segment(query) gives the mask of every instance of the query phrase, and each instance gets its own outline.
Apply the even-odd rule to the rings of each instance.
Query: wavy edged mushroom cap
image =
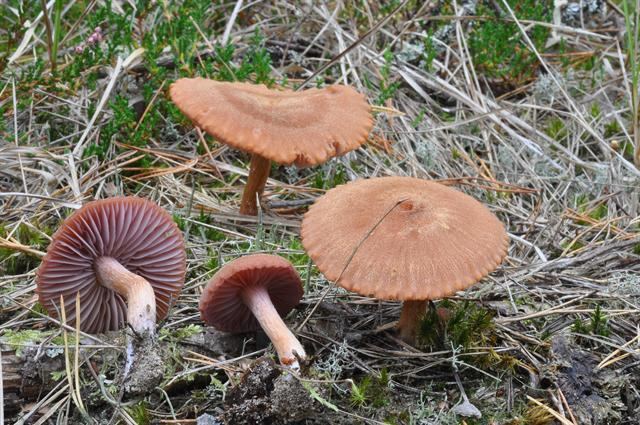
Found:
[[[121,295],[103,286],[98,282],[94,269],[94,261],[101,257],[113,257],[129,271],[147,279],[155,292],[158,321],[166,316],[171,302],[178,297],[184,282],[186,270],[186,256],[182,234],[168,213],[153,202],[138,197],[115,197],[89,202],[64,221],[57,231],[37,272],[37,292],[39,300],[52,316],[57,317],[60,310],[60,295],[64,297],[67,321],[72,324],[76,317],[75,304],[76,293],[80,292],[81,312],[81,329],[86,332],[97,333],[121,328],[127,322],[127,302]]]
[[[272,90],[263,85],[223,82],[199,78],[181,78],[170,87],[170,97],[184,114],[205,131],[223,142],[240,150],[259,155],[283,165],[294,164],[299,167],[316,165],[355,149],[364,143],[373,124],[369,105],[362,94],[347,86],[335,85],[320,89],[310,89],[297,92],[289,90]]]
[[[241,293],[245,289],[256,286],[264,286],[267,291],[275,309],[282,318],[298,304],[303,295],[302,282],[294,267],[285,259],[277,256],[265,254],[255,254],[242,257],[226,264],[214,275],[205,288],[200,300],[199,307],[203,321],[219,330],[227,332],[245,332],[259,329],[260,325],[248,306],[243,302]]]
[[[468,195],[437,183],[409,177],[383,177],[351,182],[328,191],[314,203],[304,217],[301,230],[302,242],[308,254],[326,278],[351,291],[381,299],[406,300],[425,300],[442,298],[471,286],[492,271],[501,263],[507,252],[508,238],[503,224],[482,204]],[[353,254],[346,271],[342,272]]]

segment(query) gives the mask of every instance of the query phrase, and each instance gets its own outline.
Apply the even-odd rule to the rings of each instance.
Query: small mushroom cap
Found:
[[[294,164],[299,167],[316,165],[360,147],[366,140],[373,124],[370,107],[362,94],[347,86],[335,85],[322,89],[310,89],[298,92],[287,90],[272,90],[263,85],[223,82],[199,78],[184,78],[176,81],[170,88],[170,95],[174,103],[198,126],[222,142],[241,150],[264,157],[283,165]]]
[[[64,297],[67,322],[73,325],[77,313],[75,307],[76,293],[80,292],[81,314],[81,329],[86,332],[99,333],[123,327],[127,319],[127,302],[121,295],[101,285],[97,280],[93,262],[98,258],[106,256],[114,258],[128,270],[146,279],[153,287],[156,298],[157,321],[165,317],[172,301],[176,300],[184,283],[186,268],[186,256],[182,234],[166,211],[151,201],[135,197],[116,197],[89,202],[66,219],[57,231],[37,272],[37,292],[40,302],[52,316],[58,317],[60,309],[60,295]]]
[[[260,325],[249,308],[244,303],[241,296],[242,291],[246,288],[256,286],[261,286],[265,287],[277,312],[283,317],[294,307],[298,304],[303,295],[302,283],[297,272],[291,263],[279,256],[264,254],[255,254],[242,257],[226,264],[214,275],[205,288],[200,300],[199,307],[203,321],[219,330],[227,332],[245,332],[259,329]]]
[[[508,239],[504,226],[484,205],[467,195],[440,184],[410,177],[384,177],[355,181],[330,190],[313,204],[304,217],[301,230],[303,247],[326,278],[351,291],[381,299],[410,300],[426,300],[446,297],[470,286],[484,277],[500,264],[507,253]]]

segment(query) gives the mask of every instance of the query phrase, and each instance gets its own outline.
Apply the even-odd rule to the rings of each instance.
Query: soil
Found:
[[[620,397],[622,388],[628,383],[626,377],[607,369],[597,369],[598,357],[593,353],[584,350],[564,336],[561,335],[553,338],[551,352],[552,357],[553,379],[564,395],[578,423],[588,425],[608,424],[613,420],[620,420],[620,415],[616,412],[621,406],[622,402]]]
[[[228,394],[226,407],[221,419],[227,424],[290,424],[309,418],[317,414],[314,403],[309,394],[297,378],[287,371],[276,365],[272,359],[264,357],[255,361],[236,386],[231,389]]]
[[[247,335],[243,333],[239,334],[233,334],[219,331],[212,327],[205,327],[203,333],[191,337],[189,342],[199,347],[207,350],[209,355],[222,355],[236,357],[243,355],[243,349],[248,350],[255,350],[255,344],[252,339],[246,337]]]
[[[125,395],[130,397],[147,394],[159,385],[164,376],[164,365],[157,340],[150,338],[143,338],[134,340],[134,358],[129,375],[125,378],[124,383]]]

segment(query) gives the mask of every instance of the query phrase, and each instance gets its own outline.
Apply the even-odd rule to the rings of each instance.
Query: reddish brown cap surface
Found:
[[[320,164],[335,156],[341,155],[357,148],[364,143],[373,124],[370,107],[362,94],[347,86],[336,85],[321,89],[312,89],[296,92],[289,90],[272,90],[263,85],[221,82],[199,78],[184,78],[176,81],[170,88],[170,95],[174,103],[197,125],[221,141],[238,149],[265,157],[280,164],[294,164],[300,167]]]
[[[246,288],[260,285],[265,287],[275,308],[280,316],[284,316],[294,307],[298,304],[303,295],[302,283],[298,274],[292,264],[282,257],[265,254],[255,254],[239,258],[228,263],[219,270],[208,283],[200,299],[199,307],[201,314],[202,320],[222,331],[229,332],[244,332],[259,329],[260,325],[250,310],[242,301],[241,292]]]
[[[95,259],[104,256],[115,258],[129,271],[145,278],[152,286],[155,291],[158,321],[166,316],[171,301],[177,298],[183,285],[186,271],[186,256],[182,234],[166,211],[151,201],[135,197],[116,197],[107,199],[89,202],[64,221],[56,233],[37,272],[37,292],[39,300],[52,316],[57,317],[60,310],[60,295],[64,296],[67,323],[74,325],[76,313],[75,304],[76,292],[81,294],[81,329],[86,332],[97,333],[120,328],[126,323],[127,301],[119,294],[102,286],[97,280],[93,264]]]
[[[508,238],[503,224],[482,204],[466,194],[440,184],[410,177],[384,177],[365,180],[359,180],[334,188],[318,199],[303,218],[301,233],[304,247],[319,269],[328,279],[349,290],[382,299],[419,300],[435,299],[451,295],[474,284],[497,267],[507,254]]]

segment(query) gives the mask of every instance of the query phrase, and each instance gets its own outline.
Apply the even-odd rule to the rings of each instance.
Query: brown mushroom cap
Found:
[[[226,264],[214,275],[205,288],[199,304],[202,320],[222,331],[229,332],[244,332],[259,329],[260,325],[250,310],[244,303],[240,293],[246,288],[260,285],[265,287],[278,314],[282,317],[298,304],[303,295],[302,283],[296,270],[287,260],[279,256],[264,254],[255,254],[242,257]]]
[[[272,90],[263,85],[222,82],[199,78],[184,78],[176,81],[170,88],[170,95],[174,103],[197,125],[221,141],[238,149],[258,155],[284,165],[294,164],[300,167],[320,164],[335,156],[341,155],[357,148],[364,143],[373,124],[369,106],[363,95],[348,86],[336,85],[321,89],[313,89],[297,92],[289,90]]]
[[[318,199],[305,215],[302,224],[302,243],[309,255],[326,278],[351,291],[381,299],[410,300],[426,300],[444,297],[471,286],[498,266],[507,253],[508,239],[504,226],[484,205],[467,195],[440,184],[410,177],[385,177],[356,181],[334,188]]]
[[[178,297],[184,282],[186,270],[186,256],[182,234],[169,214],[155,203],[137,197],[116,197],[89,202],[64,221],[56,233],[37,272],[37,292],[39,300],[52,316],[57,317],[60,310],[60,295],[64,296],[65,308],[68,323],[74,323],[76,314],[75,305],[76,292],[81,294],[81,329],[86,332],[97,333],[121,328],[127,321],[127,302],[121,295],[101,285],[97,280],[94,269],[94,261],[101,257],[113,257],[129,271],[144,278],[152,285],[156,299],[158,321],[166,316],[171,302]]]

